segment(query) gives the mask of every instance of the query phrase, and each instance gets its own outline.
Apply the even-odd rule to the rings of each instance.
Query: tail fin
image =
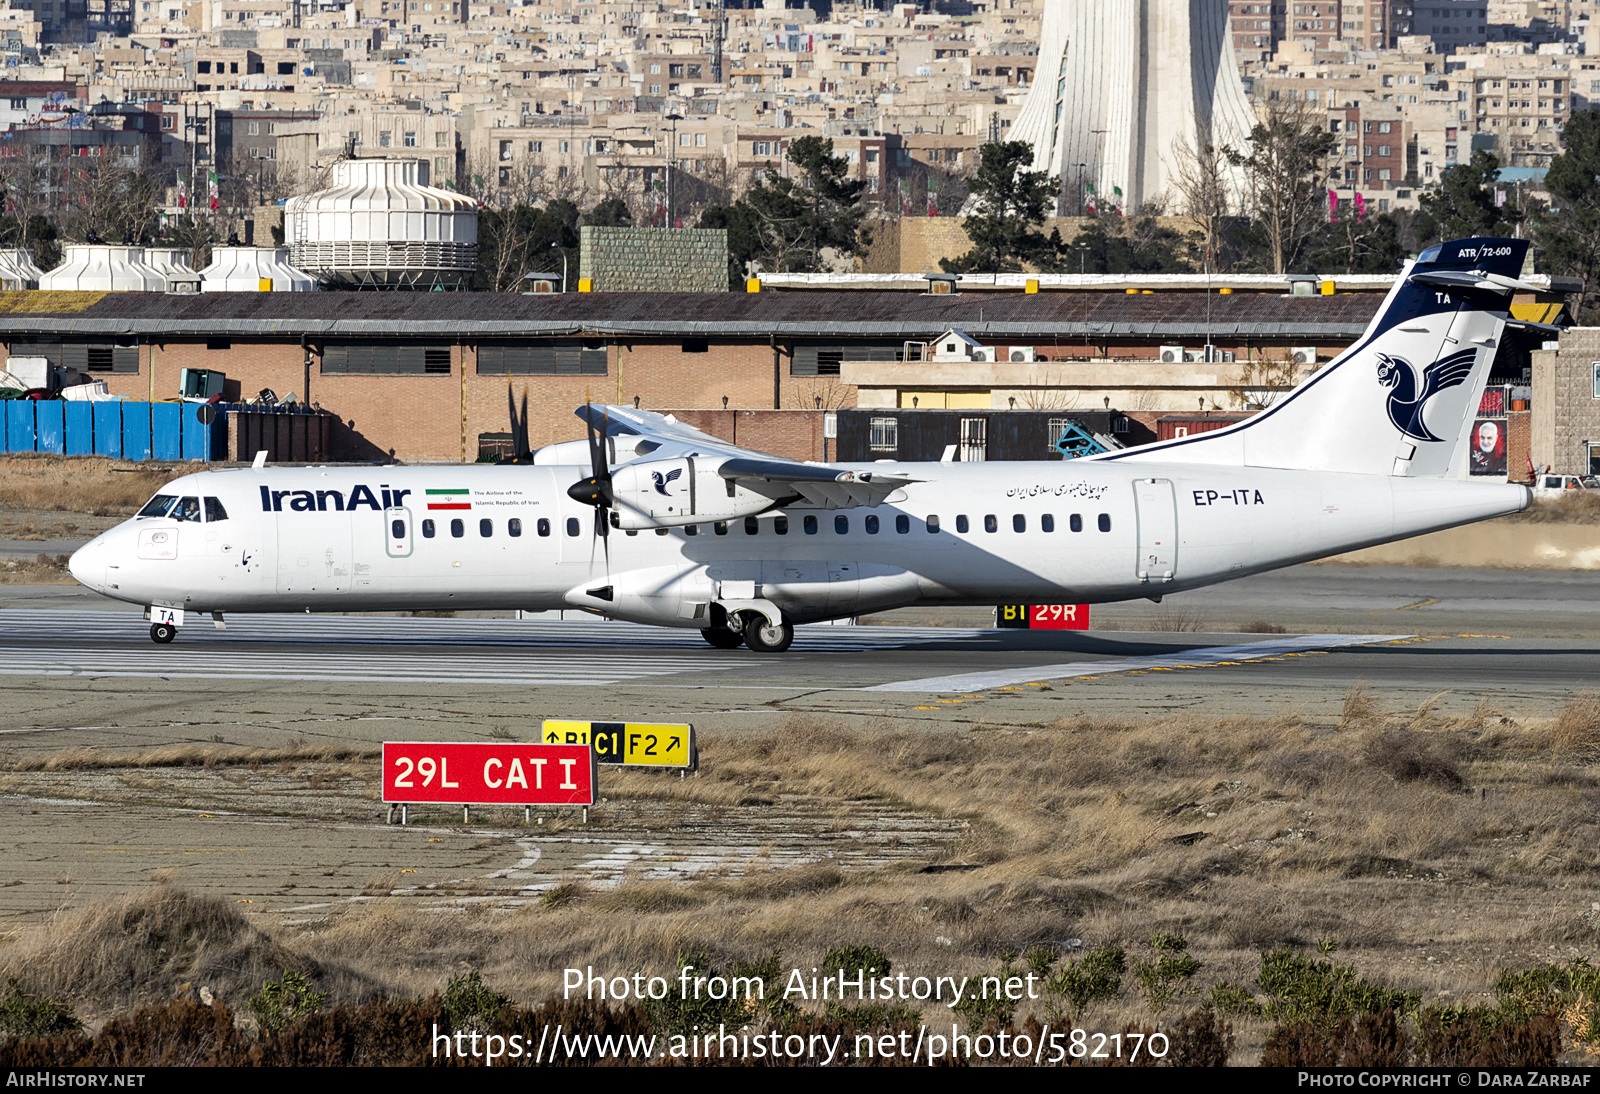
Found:
[[[1418,477],[1439,477],[1464,474],[1474,416],[1506,323],[1511,293],[1537,289],[1517,280],[1529,244],[1526,240],[1475,238],[1435,245],[1406,267],[1361,338],[1278,404],[1237,425],[1201,435],[1120,452],[1099,459],[1251,466]]]

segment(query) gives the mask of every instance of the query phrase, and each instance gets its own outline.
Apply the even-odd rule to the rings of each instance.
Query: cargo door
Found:
[[[277,513],[278,535],[277,592],[307,595],[341,594],[350,591],[352,577],[351,522],[344,514],[295,514]]]
[[[1159,584],[1174,580],[1176,568],[1176,513],[1174,488],[1170,479],[1140,479],[1134,483],[1137,517],[1138,554],[1135,574],[1141,583]]]

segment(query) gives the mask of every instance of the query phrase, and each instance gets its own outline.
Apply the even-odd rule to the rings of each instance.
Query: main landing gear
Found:
[[[785,623],[773,625],[761,614],[750,614],[739,628],[739,616],[735,616],[731,626],[710,626],[699,631],[707,643],[718,649],[734,649],[743,644],[756,653],[780,653],[786,651],[793,641],[794,629],[792,624]]]
[[[153,641],[160,644],[170,644],[177,635],[177,628],[169,623],[153,623],[150,629],[150,636]]]
[[[792,624],[784,623],[775,626],[769,623],[764,616],[755,613],[745,625],[743,632],[744,643],[751,651],[765,653],[780,653],[786,651],[793,641],[794,629]]]

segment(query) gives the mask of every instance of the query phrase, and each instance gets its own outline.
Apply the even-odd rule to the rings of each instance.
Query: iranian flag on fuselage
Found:
[[[470,491],[466,489],[427,489],[425,492],[428,510],[471,510]]]

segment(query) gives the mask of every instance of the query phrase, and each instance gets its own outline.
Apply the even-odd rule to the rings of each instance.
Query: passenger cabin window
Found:
[[[805,534],[810,535],[814,535],[818,534],[819,528],[817,516],[811,515],[806,515],[803,520],[803,529]]]
[[[956,517],[956,529],[958,533],[966,534],[969,530],[969,524],[967,516],[963,514]]]
[[[566,534],[570,537],[578,537],[580,534],[580,521],[575,517],[569,517],[566,521]]]
[[[753,516],[747,516],[744,520],[744,528],[745,534],[753,536],[758,534],[759,530],[759,524],[757,518]]]
[[[698,536],[698,525],[686,525],[683,530],[686,536]]]
[[[539,518],[536,524],[536,528],[537,534],[541,537],[549,537],[551,534],[551,523],[549,519],[545,518]]]
[[[1026,517],[1022,514],[1014,514],[1012,523],[1014,532],[1023,533],[1026,531]]]
[[[462,538],[464,535],[464,522],[460,519],[452,519],[450,527],[451,534],[453,538]]]
[[[998,521],[995,515],[991,514],[984,517],[984,526],[986,533],[995,533],[998,529]]]
[[[728,522],[714,522],[713,527],[714,533],[719,536],[724,536],[728,534]]]
[[[208,496],[203,499],[205,512],[205,518],[207,523],[222,521],[229,519],[220,499]]]
[[[488,538],[492,537],[492,519],[481,519],[479,523],[479,528],[480,536],[484,538]]]
[[[898,515],[895,520],[896,533],[901,534],[907,534],[910,530],[910,524],[909,517],[905,515]]]
[[[879,531],[880,523],[879,518],[875,515],[867,515],[864,520],[864,526],[867,534],[876,535]]]
[[[787,535],[789,528],[788,518],[784,516],[778,516],[774,518],[773,530],[776,535]]]
[[[1081,515],[1075,513],[1070,515],[1069,522],[1070,530],[1075,533],[1083,532],[1083,523]]]
[[[1040,526],[1042,531],[1048,533],[1053,533],[1055,529],[1054,515],[1046,513],[1041,515],[1040,520]]]
[[[836,533],[842,535],[848,534],[849,528],[849,520],[847,516],[841,515],[837,515],[834,520],[834,524]]]
[[[1101,532],[1106,533],[1111,532],[1111,515],[1103,513],[1098,516],[1098,527]]]
[[[406,534],[405,527],[405,520],[396,518],[391,523],[391,534],[394,539],[399,540],[403,540]]]
[[[940,529],[940,520],[937,514],[930,514],[926,520],[927,531],[931,534],[936,534]]]
[[[508,520],[507,527],[508,535],[514,538],[519,538],[522,534],[522,522],[520,518],[512,518]]]
[[[435,522],[431,519],[424,519],[421,526],[423,538],[433,539],[436,533]]]

